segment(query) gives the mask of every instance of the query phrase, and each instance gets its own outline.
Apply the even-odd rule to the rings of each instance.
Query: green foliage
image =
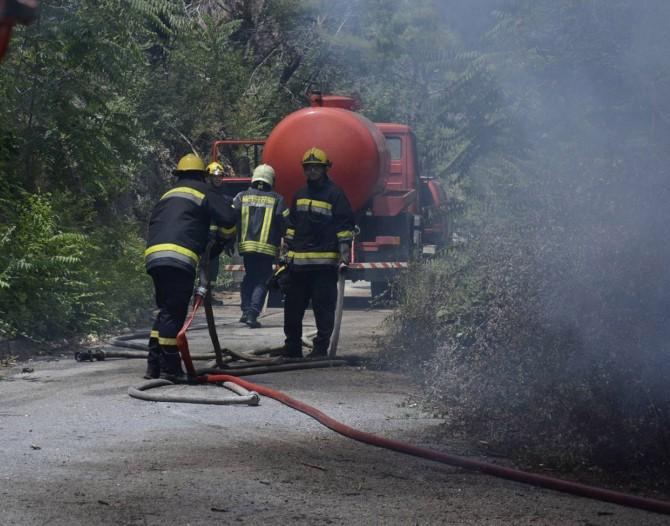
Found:
[[[19,209],[16,224],[3,232],[0,260],[2,289],[0,293],[0,311],[3,321],[2,331],[7,335],[29,335],[39,338],[45,338],[71,335],[75,328],[70,325],[70,319],[80,307],[80,302],[87,292],[82,279],[82,258],[86,245],[86,239],[83,235],[62,233],[56,229],[57,219],[45,197],[34,195],[27,197]]]
[[[96,311],[89,317],[90,331],[100,334],[109,333],[115,328],[131,326],[139,321],[147,322],[149,310],[153,303],[153,289],[150,277],[146,274],[143,255],[145,242],[138,234],[136,225],[129,223],[123,223],[111,228],[101,229],[92,235],[85,261],[86,268],[91,269],[89,281],[96,292]]]
[[[99,232],[92,236],[62,232],[57,226],[59,221],[49,202],[48,196],[26,195],[19,206],[15,224],[3,230],[0,240],[0,333],[5,337],[21,336],[41,340],[53,340],[91,333],[104,334],[114,327],[134,320],[146,309],[149,296],[148,280],[141,267],[143,244],[127,232]]]

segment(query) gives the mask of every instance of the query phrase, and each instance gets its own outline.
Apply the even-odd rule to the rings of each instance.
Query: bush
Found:
[[[136,319],[147,306],[149,295],[148,280],[144,272],[141,255],[143,247],[141,240],[128,228],[121,227],[114,230],[94,232],[88,235],[76,232],[61,232],[58,227],[58,219],[51,206],[47,195],[27,195],[20,201],[13,226],[4,226],[0,233],[0,333],[5,339],[19,336],[41,341],[81,337],[92,333],[99,334],[107,332],[113,327]]]

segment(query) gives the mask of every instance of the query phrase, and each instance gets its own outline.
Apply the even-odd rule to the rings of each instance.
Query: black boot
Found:
[[[260,322],[258,322],[257,317],[258,316],[255,312],[251,311],[248,311],[246,315],[246,324],[251,328],[260,328],[261,326]]]
[[[160,370],[161,368],[160,378],[162,378],[173,382],[177,382],[184,379],[185,375],[182,369],[181,362],[181,357],[179,351],[170,349],[161,348],[160,363]]]
[[[269,355],[273,357],[279,357],[295,359],[303,359],[301,348],[293,349],[288,347],[285,345],[271,351]]]
[[[160,375],[160,347],[156,338],[150,338],[148,348],[147,367],[143,378],[148,379],[157,379]]]
[[[242,314],[239,320],[240,323],[242,323],[246,324],[247,320],[247,316],[246,312]]]
[[[319,349],[315,348],[309,353],[305,356],[305,358],[310,359],[324,359],[328,358],[327,350],[325,349]]]

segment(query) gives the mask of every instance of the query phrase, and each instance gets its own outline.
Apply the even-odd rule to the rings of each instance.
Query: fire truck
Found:
[[[358,103],[350,97],[313,93],[310,98],[310,106],[291,113],[277,124],[267,138],[218,140],[213,143],[211,158],[230,164],[235,171],[234,176],[224,180],[224,191],[231,197],[248,188],[253,167],[262,162],[272,166],[276,173],[275,189],[290,204],[296,191],[306,183],[301,164],[302,154],[313,146],[325,151],[333,164],[328,175],[346,194],[356,215],[357,233],[353,244],[352,263],[347,274],[348,280],[369,280],[373,297],[382,294],[396,273],[406,268],[411,260],[435,253],[447,245],[450,236],[446,193],[438,181],[431,176],[419,173],[416,138],[410,127],[404,124],[374,123],[356,111]],[[233,264],[226,268],[234,272],[243,272],[243,267]]]

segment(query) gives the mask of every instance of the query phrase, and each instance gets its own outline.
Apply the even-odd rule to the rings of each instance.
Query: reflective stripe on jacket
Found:
[[[228,230],[235,228],[235,218],[230,199],[212,191],[211,187],[199,178],[190,177],[187,175],[180,178],[175,186],[164,194],[154,208],[149,222],[145,260],[147,270],[160,266],[171,266],[195,272],[200,256],[205,250],[211,223],[217,228]]]
[[[236,195],[233,203],[237,216],[238,250],[240,254],[251,253],[256,253],[273,256],[277,255],[285,227],[286,210],[282,196],[272,191],[263,191],[255,188],[251,188]]]
[[[353,238],[355,219],[349,202],[343,191],[328,178],[320,186],[306,185],[297,191],[294,197],[294,202],[290,209],[285,238],[289,247],[288,257],[296,268],[307,268],[318,265],[336,266],[340,259],[339,244],[344,243],[350,244]]]

